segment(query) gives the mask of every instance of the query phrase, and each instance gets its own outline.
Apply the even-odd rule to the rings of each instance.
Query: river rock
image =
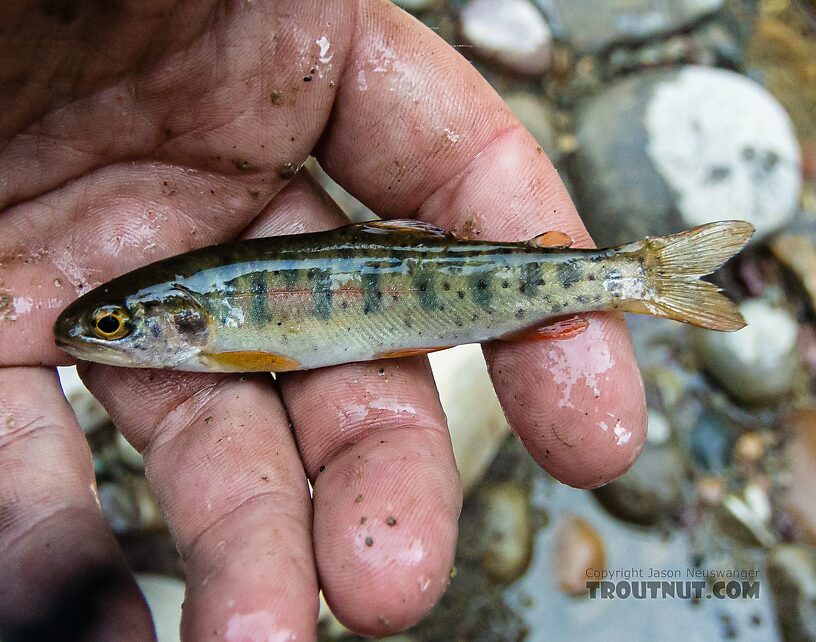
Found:
[[[809,298],[811,307],[816,311],[816,245],[813,234],[789,231],[775,237],[770,244],[770,248],[776,258],[791,271],[803,287]]]
[[[509,434],[509,428],[489,377],[480,345],[470,344],[431,354],[430,361],[443,409],[446,414],[455,457],[464,492],[468,493],[481,478],[495,456],[501,444]]]
[[[785,501],[786,507],[796,524],[799,536],[810,545],[816,546],[816,499],[812,490],[816,487],[816,408],[812,407],[796,411],[786,419],[785,423],[793,429],[794,435],[785,448],[790,474]]]
[[[745,77],[726,70],[688,65],[679,69],[645,72],[617,81],[579,107],[576,126],[578,146],[570,168],[584,218],[597,241],[603,245],[629,242],[650,234],[666,234],[714,220],[741,218],[754,224],[760,237],[790,222],[796,211],[801,186],[800,151],[791,123],[783,107],[762,87]]]
[[[482,529],[484,546],[482,556],[482,566],[485,572],[490,578],[503,583],[510,583],[521,575],[526,569],[531,558],[533,541],[530,514],[529,498],[517,485],[508,482],[487,486],[481,493],[482,507]]]
[[[124,485],[111,482],[100,483],[98,490],[99,502],[106,520],[114,533],[123,534],[140,531],[141,526],[140,513],[138,504],[132,494]]]
[[[591,0],[536,0],[550,19],[554,32],[581,53],[596,53],[612,44],[626,42],[637,42],[679,30],[720,9],[725,0],[609,0],[599,2]]]
[[[811,549],[789,544],[777,546],[769,554],[767,560],[767,574],[776,606],[776,616],[784,641],[810,641],[816,639],[816,553]]]
[[[89,434],[111,421],[107,412],[85,386],[78,374],[75,366],[58,368],[58,374],[63,392],[73,410],[84,433]]]
[[[594,569],[601,571],[605,569],[605,551],[603,541],[598,532],[585,520],[580,517],[568,514],[564,516],[556,532],[553,548],[554,563],[559,587],[563,592],[574,596],[587,595],[587,569]]]
[[[650,407],[648,408],[647,433],[647,441],[651,444],[658,446],[666,444],[671,439],[671,427],[669,421],[663,413]]]
[[[460,12],[460,29],[463,38],[472,45],[475,52],[486,59],[497,63],[512,71],[528,75],[541,75],[548,71],[551,63],[552,51],[551,51],[552,39],[549,27],[542,13],[528,0],[469,0]]]
[[[677,451],[671,446],[653,446],[647,442],[642,452],[631,468],[624,475],[607,485],[593,491],[600,502],[609,512],[623,520],[644,525],[652,525],[682,509],[683,487],[686,477],[683,463]]]
[[[694,350],[703,365],[724,389],[740,401],[751,404],[770,404],[785,396],[792,388],[794,375],[799,365],[797,350],[798,325],[788,312],[759,299],[742,302],[740,309],[748,324],[744,329],[731,333],[723,333],[695,328],[691,330]]]
[[[729,431],[728,419],[714,410],[707,409],[703,411],[695,423],[691,431],[690,442],[690,451],[696,464],[706,473],[721,473],[725,467],[730,461],[733,442],[733,438]]]
[[[178,642],[180,638],[181,611],[185,593],[185,584],[177,578],[169,576],[153,574],[136,574],[136,581],[146,600],[156,629],[156,635],[158,642]]]

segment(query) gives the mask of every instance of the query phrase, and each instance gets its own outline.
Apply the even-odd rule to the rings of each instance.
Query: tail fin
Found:
[[[743,221],[722,221],[704,225],[670,236],[647,239],[639,245],[638,252],[643,256],[647,274],[648,289],[653,293],[647,300],[627,302],[626,308],[630,311],[650,314],[671,319],[714,330],[727,331],[739,330],[746,324],[735,303],[727,297],[712,283],[700,280],[700,277],[713,273],[747,244],[754,232],[753,225]],[[635,249],[634,244],[625,248]]]

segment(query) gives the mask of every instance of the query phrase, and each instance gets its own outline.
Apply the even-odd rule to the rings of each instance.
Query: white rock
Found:
[[[781,104],[762,87],[744,76],[728,71],[706,67],[690,66],[681,71],[673,81],[657,84],[646,111],[645,124],[648,135],[648,152],[658,172],[677,196],[676,206],[686,223],[691,226],[713,221],[736,218],[751,221],[761,235],[778,229],[790,220],[796,212],[801,186],[800,152],[791,121]]]
[[[541,75],[550,68],[552,36],[548,25],[542,13],[527,0],[470,0],[461,11],[460,22],[462,35],[481,55],[520,73],[532,75]]]
[[[797,349],[798,325],[788,312],[759,299],[745,302],[739,307],[749,325],[739,331],[732,333],[722,333],[694,328],[692,332],[695,350],[706,368],[726,390],[740,400],[751,403],[772,402],[790,391],[794,374],[799,364]]]
[[[648,412],[648,422],[647,439],[649,443],[656,445],[662,445],[668,442],[671,435],[671,429],[668,421],[664,414],[649,407]]]
[[[181,607],[184,600],[185,584],[179,579],[174,577],[154,574],[136,574],[136,581],[145,597],[155,625],[158,642],[178,642],[180,638]]]
[[[518,578],[528,566],[532,553],[532,531],[528,498],[519,488],[510,482],[493,485],[482,490],[482,527],[484,531],[484,547],[482,553],[482,567],[491,578],[500,582],[509,583]]]
[[[481,477],[492,461],[502,441],[508,434],[509,428],[489,377],[480,346],[476,344],[470,344],[431,354],[430,360],[443,408],[446,412],[455,457],[465,492],[469,490]]]
[[[90,433],[106,423],[111,421],[109,416],[103,407],[84,385],[77,373],[75,366],[58,368],[58,374],[63,391],[76,416],[83,432]]]

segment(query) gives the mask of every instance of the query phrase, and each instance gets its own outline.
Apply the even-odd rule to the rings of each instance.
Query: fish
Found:
[[[290,371],[427,353],[461,344],[493,341],[557,340],[577,335],[588,325],[581,313],[615,310],[667,318],[714,330],[735,331],[746,325],[735,303],[704,277],[714,272],[747,244],[755,229],[745,221],[719,221],[671,235],[655,237],[607,249],[572,249],[569,235],[552,230],[523,243],[463,239],[439,227],[409,219],[353,224],[323,232],[250,239],[198,249],[144,266],[99,286],[75,300],[59,316],[53,329],[57,345],[74,358],[117,366],[215,372]]]

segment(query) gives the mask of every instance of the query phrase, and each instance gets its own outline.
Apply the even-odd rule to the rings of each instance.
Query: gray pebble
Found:
[[[606,0],[599,2],[584,0],[535,0],[550,18],[553,30],[558,37],[564,39],[581,53],[596,53],[613,44],[625,42],[638,42],[657,36],[665,35],[683,28],[716,11],[722,7],[724,0],[677,0],[656,2],[652,0]]]
[[[647,443],[639,457],[629,471],[615,481],[594,491],[597,498],[610,513],[625,521],[646,525],[655,524],[676,511],[681,507],[682,489],[685,482],[685,473],[682,461],[676,450],[669,446],[656,447]]]

